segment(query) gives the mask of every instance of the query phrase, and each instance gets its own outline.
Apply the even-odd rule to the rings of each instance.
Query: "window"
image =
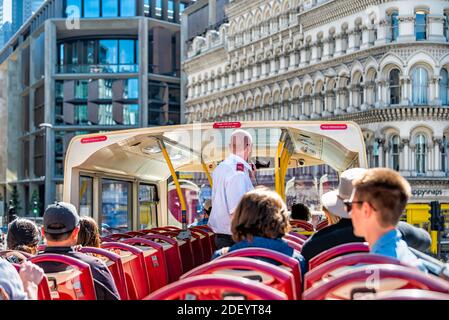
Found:
[[[101,192],[102,192],[101,203],[101,229],[102,235],[106,235],[110,233],[114,233],[123,232],[131,229],[132,225],[131,212],[132,212],[130,203],[131,195],[131,183],[123,181],[110,180],[106,179],[102,179]]]
[[[86,0],[84,2],[84,17],[100,17],[100,0],[90,0],[86,1]]]
[[[415,105],[422,105],[427,104],[428,82],[428,77],[427,70],[422,67],[418,67],[413,70],[412,74],[412,78],[413,96],[412,98]]]
[[[373,143],[373,147],[372,160],[371,167],[374,168],[379,167],[379,144],[378,139],[375,139]]]
[[[391,41],[396,41],[399,34],[399,28],[398,17],[398,13],[399,12],[395,11],[391,13],[390,17],[391,35]]]
[[[395,169],[393,170],[399,171],[399,156],[400,152],[399,149],[400,143],[400,139],[398,135],[395,135],[390,138],[390,168]]]
[[[79,125],[84,124],[88,124],[89,123],[88,118],[88,114],[87,105],[77,105],[75,106],[74,115],[74,124],[78,124]]]
[[[121,0],[120,5],[120,16],[124,17],[135,16],[136,14],[136,1],[134,0]]]
[[[112,80],[110,79],[99,79],[98,82],[99,87],[99,91],[98,98],[101,99],[112,99]]]
[[[446,136],[443,136],[441,150],[441,171],[445,173],[448,171],[448,152],[449,144],[448,140]]]
[[[157,227],[157,205],[158,201],[157,190],[156,186],[152,185],[142,184],[139,187],[139,229],[144,230],[142,229],[147,229]]]
[[[88,97],[88,80],[78,80],[76,81],[75,92],[75,99],[87,99]]]
[[[135,47],[135,40],[120,40],[119,43],[119,56],[120,72],[133,72],[134,66],[136,60]]]
[[[118,0],[102,0],[102,17],[117,17],[118,15]],[[126,0],[129,1],[131,0]]]
[[[99,58],[100,64],[105,65],[111,65],[109,64],[116,65],[118,62],[118,41],[116,40],[100,40],[99,43]]]
[[[126,99],[137,99],[139,98],[139,94],[138,79],[133,79],[135,78],[131,79],[127,79],[125,83],[124,94],[123,98]]]
[[[174,0],[168,0],[168,11],[167,9],[168,20],[173,21],[174,21]]]
[[[157,17],[161,17],[162,15],[162,0],[156,0],[156,10],[155,14]]]
[[[401,90],[400,86],[399,77],[400,73],[398,69],[394,69],[390,71],[389,79],[390,99],[390,104],[399,104],[400,100]]]
[[[130,105],[124,105],[123,108],[123,124],[126,125],[138,125],[139,123],[139,105],[137,104],[132,104]]]
[[[427,36],[426,29],[427,31],[426,19],[427,21],[427,15],[426,11],[422,10],[418,10],[415,14],[415,30],[416,40],[426,40]]]
[[[87,216],[92,217],[93,215],[93,178],[91,177],[84,176],[80,176],[79,191],[80,189],[80,196],[79,215],[82,216]]]
[[[443,105],[449,105],[449,79],[448,72],[446,69],[442,69],[440,73],[440,81],[439,85],[440,97],[442,104]]]
[[[416,170],[418,174],[424,174],[426,171],[426,151],[427,153],[426,139],[424,135],[422,134],[418,134],[415,139],[415,148],[416,166]]]
[[[113,119],[112,104],[102,104],[98,105],[99,110],[98,115],[98,124],[101,125],[115,125],[115,121]]]

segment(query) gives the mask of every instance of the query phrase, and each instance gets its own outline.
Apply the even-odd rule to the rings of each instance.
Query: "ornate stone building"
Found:
[[[448,157],[449,122],[449,1],[330,0],[326,1],[306,0],[233,0],[226,7],[228,22],[187,43],[188,51],[182,66],[185,73],[186,117],[187,123],[198,122],[245,120],[300,120],[319,119],[356,121],[364,133],[370,166],[385,166],[397,170],[410,181],[413,189],[412,204],[408,209],[419,214],[426,214],[428,201],[437,200],[449,204]]]

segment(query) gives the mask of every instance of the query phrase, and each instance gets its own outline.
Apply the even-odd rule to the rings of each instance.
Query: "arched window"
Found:
[[[426,69],[422,67],[418,67],[413,70],[412,74],[413,98],[412,97],[414,105],[422,105],[427,104],[428,82],[428,74]]]
[[[446,136],[443,136],[442,144],[441,149],[441,171],[445,173],[448,171],[448,150],[449,144],[448,140]]]
[[[440,73],[440,81],[439,85],[440,99],[441,99],[442,105],[449,105],[449,79],[448,72],[446,69],[442,69]]]
[[[447,42],[449,39],[449,13],[447,10],[445,13],[444,11],[443,29],[443,33],[446,40]]]
[[[426,40],[427,38],[427,12],[424,10],[417,10],[415,13],[415,30],[416,40]]]
[[[373,150],[371,162],[371,167],[374,168],[379,167],[379,144],[378,139],[374,139],[373,146]]]
[[[399,172],[399,158],[400,150],[399,152],[400,139],[398,135],[392,135],[390,139],[390,167],[395,170]]]
[[[401,91],[399,79],[400,72],[399,69],[394,69],[390,71],[389,79],[390,99],[390,104],[399,104],[400,101]]]
[[[360,81],[357,86],[357,102],[358,106],[362,106],[363,105],[365,101],[364,100],[364,89],[362,85],[363,81],[363,76],[362,78],[361,76]]]
[[[416,170],[418,174],[424,174],[426,171],[426,162],[427,144],[426,137],[422,134],[418,134],[415,139],[415,152],[416,166]]]
[[[390,15],[390,19],[391,35],[391,41],[396,41],[399,34],[399,28],[398,17],[398,13],[397,11],[393,11]]]

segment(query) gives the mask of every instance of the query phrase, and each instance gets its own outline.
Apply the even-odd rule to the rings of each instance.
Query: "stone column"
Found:
[[[360,47],[360,49],[365,49],[369,48],[371,44],[370,41],[370,35],[372,28],[372,26],[368,26],[364,25],[362,28],[362,43]]]
[[[434,138],[433,144],[434,146],[434,171],[440,173],[441,171],[441,154],[440,149],[442,141],[442,139],[440,138]],[[437,175],[439,174],[434,174]]]
[[[379,139],[379,145],[378,150],[379,156],[379,167],[384,167],[387,165],[384,162],[384,146],[385,140],[383,139]]]
[[[306,60],[306,46],[304,45],[300,47],[300,62],[299,66],[300,68],[304,67],[309,63]]]
[[[348,46],[346,52],[347,53],[351,53],[355,51],[356,49],[356,43],[355,36],[356,38],[356,33],[354,28],[347,30],[348,38]]]
[[[375,42],[375,45],[382,45],[387,43],[387,30],[388,24],[386,20],[385,19],[381,19],[379,22],[377,32],[377,38]]]
[[[281,55],[280,58],[280,70],[278,71],[282,72],[285,72],[287,70],[286,59],[284,55]]]
[[[409,147],[409,140],[406,138],[402,138],[403,150],[402,154],[403,156],[403,163],[401,167],[401,171],[403,171],[405,175],[409,175],[408,171],[410,170],[410,163],[409,152],[410,154]]]
[[[435,75],[432,79],[433,88],[431,90],[433,89],[433,97],[430,97],[431,101],[430,99],[431,104],[437,106],[441,106],[442,104],[442,102],[439,95],[440,94],[439,89],[439,82],[441,79],[441,78],[438,74],[436,77]]]
[[[318,47],[317,42],[313,42],[311,45],[311,59],[310,64],[314,64],[318,62],[319,62],[318,55]]]
[[[404,42],[415,41],[416,38],[415,33],[415,29],[414,22],[415,24],[415,19],[414,15],[400,15],[402,16],[398,16],[398,20],[399,34],[397,41],[400,42]]]
[[[323,50],[321,60],[325,60],[330,58],[330,47],[329,38],[325,38],[323,41]]]
[[[296,54],[295,49],[292,49],[289,54],[290,55],[289,62],[288,70],[293,70],[296,66],[297,62],[296,61]]]
[[[378,94],[377,95],[377,100],[374,104],[376,108],[382,108],[386,105],[386,101],[383,94],[383,90],[382,90],[386,83],[387,82],[381,79],[376,79],[375,81],[377,85]]]
[[[259,78],[258,69],[258,63],[259,62],[255,61],[252,67],[253,71],[252,72],[252,77],[253,79],[251,80],[255,80]]]
[[[276,73],[276,58],[274,55],[270,61],[270,71],[269,75],[272,76]]]
[[[401,104],[404,105],[409,105],[412,97],[411,96],[411,90],[409,93],[409,88],[408,84],[410,83],[410,77],[406,76],[402,76],[400,77],[401,93]]]

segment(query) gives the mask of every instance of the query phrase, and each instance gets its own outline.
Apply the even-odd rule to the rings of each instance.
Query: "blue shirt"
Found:
[[[0,287],[4,289],[8,295],[10,300],[27,300],[27,295],[24,290],[22,281],[19,275],[14,266],[5,260],[0,257]]]
[[[197,221],[191,224],[191,226],[198,226],[207,225],[208,223],[209,218],[208,220],[208,218],[204,218],[202,219]]]
[[[427,270],[422,261],[417,258],[409,249],[406,243],[402,238],[401,232],[397,229],[394,229],[382,235],[372,247],[370,251],[372,253],[395,258],[405,264],[418,268],[422,271],[427,272]]]
[[[284,240],[280,239],[273,239],[255,236],[251,242],[247,240],[243,240],[235,244],[229,248],[228,252],[234,251],[240,249],[252,247],[264,248],[279,252],[294,258],[299,261],[302,273],[303,274],[307,271],[306,266],[305,260],[301,254],[297,251],[290,247]],[[218,249],[211,258],[214,259],[224,254],[221,249]],[[273,264],[280,265],[277,262],[270,259],[262,258],[256,258]]]

